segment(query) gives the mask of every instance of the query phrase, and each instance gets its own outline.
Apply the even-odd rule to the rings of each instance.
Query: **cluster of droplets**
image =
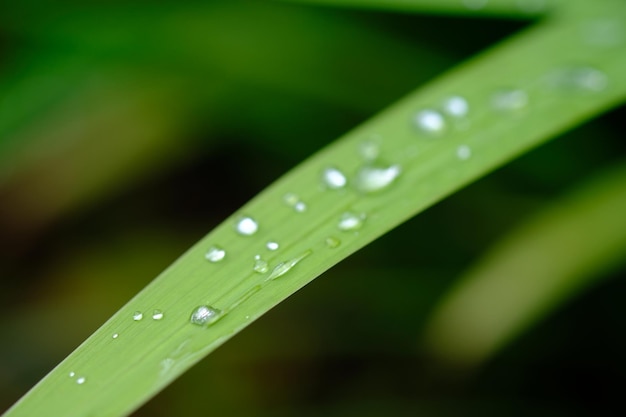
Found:
[[[163,319],[164,318],[164,314],[163,310],[155,309],[152,314],[151,318],[155,321],[159,321]],[[132,316],[133,321],[142,321],[144,317],[144,313],[140,311],[135,311]],[[115,334],[114,333],[113,338],[117,338],[119,334]]]
[[[83,385],[87,381],[86,377],[82,376],[75,377],[77,376],[75,372],[73,371],[72,371],[68,374],[71,379],[72,379],[76,377],[75,383],[78,385]]]
[[[448,131],[450,122],[460,129],[466,126],[464,122],[469,113],[470,109],[468,101],[463,97],[459,95],[452,95],[447,97],[435,108],[428,108],[417,111],[412,117],[412,123],[421,133],[431,137],[437,137],[441,136]]]
[[[288,193],[283,196],[283,201],[296,212],[301,213],[305,212],[307,210],[307,206],[305,202],[301,200],[297,194],[293,193]]]

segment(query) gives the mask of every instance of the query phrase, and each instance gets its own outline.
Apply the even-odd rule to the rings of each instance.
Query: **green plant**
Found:
[[[5,415],[91,415],[114,416],[128,414],[243,328],[335,264],[439,200],[539,144],[621,103],[626,95],[626,36],[620,18],[626,15],[626,8],[619,0],[546,2],[545,18],[488,51],[459,66],[379,114],[305,161],[249,202],[199,242],[109,320]],[[158,76],[152,76],[144,84],[133,85],[135,102],[151,104],[133,108],[164,125],[140,135],[149,143],[171,131],[180,119],[161,115],[163,105],[177,98],[177,90],[167,87],[151,90]],[[101,54],[119,47],[114,40],[99,37],[98,30],[89,31],[91,20],[70,18],[63,24],[53,23],[52,36],[94,46]],[[608,246],[600,249],[590,240],[581,253],[601,252],[599,265],[582,271],[586,277],[606,265],[618,262],[623,253],[625,229],[618,209],[611,217],[615,239],[602,239]],[[461,1],[387,1],[344,1],[345,5],[365,5],[381,9],[467,12]],[[474,12],[523,17],[527,12],[518,4],[535,5],[544,3],[493,0]],[[603,204],[594,190],[573,216],[572,224],[585,216],[584,204]],[[209,90],[180,113],[197,111],[208,97],[221,95]],[[284,76],[285,89],[318,91],[316,85],[299,84]],[[610,180],[608,193],[622,204],[621,180]],[[319,95],[326,97],[336,94],[332,88],[320,86]],[[245,76],[265,78],[263,67]],[[215,40],[214,50],[223,52],[227,45]],[[437,347],[437,320],[430,335]],[[593,221],[591,229],[607,218],[603,215]],[[567,258],[552,261],[557,265],[567,265]],[[172,144],[161,141],[166,155]],[[219,178],[208,178],[208,190]],[[178,27],[176,18],[163,24]],[[11,132],[15,126],[9,123],[2,127]],[[287,43],[282,54],[292,51]],[[275,241],[279,248],[265,246]],[[478,356],[481,361],[491,350]],[[608,207],[617,207],[611,198]],[[198,306],[207,306],[198,315]],[[122,97],[121,103],[133,102]],[[547,233],[542,227],[536,234]]]

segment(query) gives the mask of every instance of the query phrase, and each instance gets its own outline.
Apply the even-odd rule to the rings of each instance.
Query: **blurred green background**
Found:
[[[315,151],[417,87],[533,22],[525,21],[415,15],[302,6],[266,1],[97,1],[93,2],[28,0],[0,7],[0,255],[2,284],[0,310],[0,410],[5,410],[182,252],[260,190]],[[417,416],[611,416],[622,407],[621,390],[626,384],[624,279],[624,265],[596,274],[596,284],[549,315],[479,368],[463,367],[426,353],[418,340],[431,310],[462,273],[515,226],[605,167],[621,163],[626,152],[623,136],[624,109],[618,109],[527,155],[442,202],[338,265],[244,331],[134,414],[138,416],[310,416]]]

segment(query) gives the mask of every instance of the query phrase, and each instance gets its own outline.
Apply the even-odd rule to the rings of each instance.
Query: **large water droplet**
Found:
[[[133,313],[133,320],[135,321],[139,321],[143,319],[143,313],[141,311],[137,311]]]
[[[461,145],[457,147],[456,153],[457,157],[461,160],[466,160],[470,158],[471,156],[471,149],[469,146],[465,145]]]
[[[281,263],[274,267],[272,271],[266,280],[273,280],[282,276],[289,272],[289,271],[301,261],[313,252],[309,250],[304,253],[298,257],[292,259]]]
[[[527,93],[525,91],[518,89],[505,89],[495,92],[492,96],[491,103],[494,109],[504,112],[512,112],[519,111],[526,107],[529,101]]]
[[[256,272],[262,274],[267,273],[269,270],[269,266],[268,262],[262,259],[260,255],[256,255],[254,264],[253,269]]]
[[[283,200],[287,205],[291,207],[297,212],[302,212],[306,211],[307,207],[306,205],[300,198],[297,194],[291,193],[287,193],[283,198]]]
[[[86,378],[84,377],[79,377],[78,379],[77,377],[76,383],[79,385],[81,385],[85,383],[86,382]]]
[[[222,311],[207,305],[203,305],[194,309],[191,315],[190,320],[191,323],[196,325],[203,326],[207,326],[213,323],[219,319],[222,315]]]
[[[364,166],[357,172],[354,185],[357,190],[366,193],[376,192],[384,189],[390,185],[401,174],[401,169],[399,165],[393,165],[388,167],[368,166]]]
[[[271,251],[276,251],[278,248],[279,250],[279,245],[277,242],[273,241],[268,241],[266,245],[266,248]]]
[[[322,181],[324,185],[328,188],[333,189],[339,189],[345,187],[347,183],[347,179],[344,173],[338,169],[333,167],[328,167],[322,171]]]
[[[342,214],[339,220],[338,225],[339,230],[344,231],[355,231],[361,229],[361,228],[366,217],[364,214],[357,215],[357,214],[351,212],[347,212]]]
[[[417,128],[421,131],[430,135],[438,135],[444,132],[446,128],[446,123],[443,115],[439,112],[435,110],[429,109],[418,111],[413,117],[413,122]]]
[[[608,78],[605,73],[595,68],[587,66],[579,66],[577,67],[567,67],[558,69],[552,72],[548,77],[549,82],[553,87],[565,92],[597,93],[605,90],[608,84]]]
[[[240,235],[246,236],[250,236],[256,233],[258,229],[258,224],[253,218],[249,217],[243,217],[238,220],[236,224],[235,229]]]
[[[156,321],[163,319],[164,315],[164,313],[160,310],[157,309],[153,311],[152,318],[154,320],[158,320]]]
[[[212,246],[207,252],[204,257],[209,261],[213,263],[219,262],[220,261],[224,259],[226,255],[226,251],[222,248],[218,246]]]
[[[334,237],[331,236],[327,238],[326,237],[325,242],[326,246],[330,248],[337,248],[339,245],[340,247],[341,242],[340,240]]]
[[[469,109],[469,105],[466,99],[460,96],[451,96],[444,100],[442,105],[442,109],[446,115],[456,118],[461,118],[467,116]]]

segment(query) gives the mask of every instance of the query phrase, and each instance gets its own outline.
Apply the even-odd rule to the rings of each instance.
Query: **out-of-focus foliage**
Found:
[[[521,22],[417,16],[261,2],[91,2],[31,0],[0,6],[0,228],[2,284],[0,371],[1,410],[7,408],[137,291],[199,237],[287,169],[345,131],[430,78],[522,27]],[[136,415],[382,415],[607,415],[620,406],[618,388],[625,382],[623,280],[606,280],[541,323],[474,374],[458,376],[465,369],[435,365],[414,343],[430,311],[464,269],[515,225],[604,166],[624,159],[623,110],[618,110],[526,156],[464,190],[361,251],[266,316],[139,411]],[[597,31],[623,37],[618,28],[608,26]],[[623,270],[611,269],[603,278],[624,276]]]

